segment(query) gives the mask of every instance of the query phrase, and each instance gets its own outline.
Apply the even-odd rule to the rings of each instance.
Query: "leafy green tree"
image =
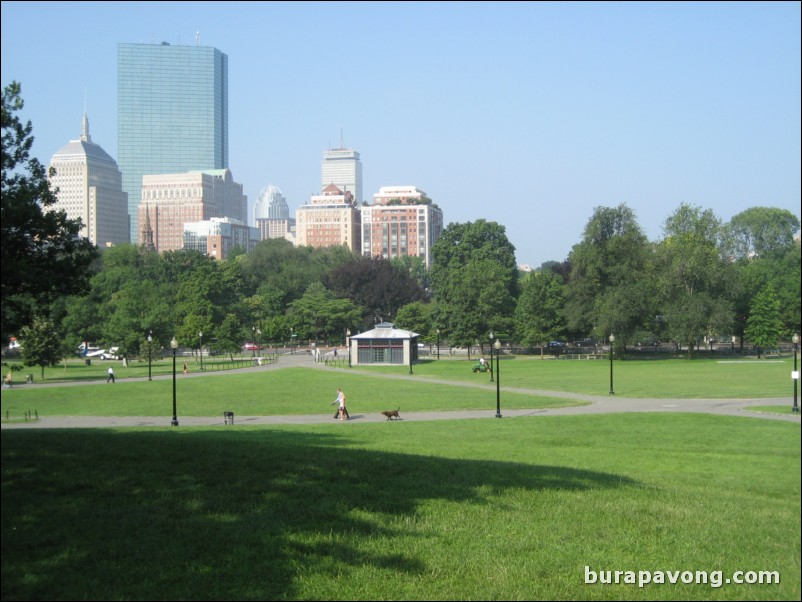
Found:
[[[563,312],[565,300],[565,286],[561,276],[549,270],[544,270],[527,274],[522,281],[522,291],[517,303],[515,313],[515,331],[517,340],[522,344],[531,348],[548,343],[548,341],[565,336],[565,320]]]
[[[241,350],[241,336],[240,334],[242,327],[238,317],[234,314],[230,312],[223,320],[222,324],[216,329],[217,335],[216,340],[210,346],[221,352],[229,354],[233,358],[233,354]]]
[[[349,299],[338,299],[333,292],[326,289],[320,281],[310,285],[302,298],[292,303],[288,312],[288,318],[300,338],[312,339],[316,342],[343,338],[346,330],[354,328],[359,322],[361,314],[361,309],[353,304]]]
[[[0,241],[0,259],[2,266],[2,275],[0,279],[0,335],[4,340],[23,326],[31,323],[35,314],[45,311],[52,301],[61,296],[82,293],[88,286],[89,268],[98,251],[89,240],[78,236],[82,226],[81,221],[69,219],[65,212],[50,209],[57,200],[55,192],[50,188],[45,169],[37,159],[29,156],[33,140],[31,123],[22,124],[17,114],[24,106],[20,83],[12,82],[2,92],[2,181],[0,191]]]
[[[494,222],[479,220],[475,222],[449,224],[432,249],[431,282],[437,304],[437,323],[442,325],[443,333],[454,345],[469,346],[477,340],[483,345],[490,330],[498,332],[511,330],[513,313],[518,292],[518,273],[515,257],[515,248],[507,239],[504,227]]]
[[[794,236],[800,231],[800,219],[788,210],[768,207],[752,207],[734,216],[725,229],[725,241],[727,251],[736,259],[748,259],[756,257],[765,258],[783,256],[789,247],[794,247]]]
[[[782,322],[780,312],[780,304],[772,285],[767,285],[754,298],[745,330],[745,337],[757,347],[759,358],[762,349],[770,348],[776,346],[782,334]]]
[[[696,344],[706,336],[729,331],[733,324],[734,270],[721,248],[721,224],[712,211],[683,204],[666,221],[664,228],[664,238],[657,247],[657,279],[667,333],[677,343],[688,345],[689,356],[694,357]]]
[[[430,343],[436,342],[437,336],[436,327],[434,321],[434,313],[436,304],[432,302],[428,303],[421,301],[415,301],[405,305],[398,310],[394,322],[396,327],[405,329],[420,334],[422,341]]]
[[[399,309],[406,304],[424,299],[425,293],[409,272],[386,259],[356,256],[326,274],[323,279],[324,286],[340,297],[350,299],[354,304],[363,308],[361,328],[367,331],[376,322],[393,321]]]
[[[64,351],[61,346],[61,339],[53,323],[50,319],[42,317],[36,317],[31,325],[23,326],[20,332],[20,337],[22,341],[22,348],[21,352],[23,363],[28,366],[41,366],[41,378],[44,379],[44,367],[56,365],[64,355]]]
[[[566,329],[570,332],[583,337],[592,332],[597,338],[606,339],[612,332],[622,346],[651,321],[655,311],[650,284],[652,265],[652,250],[637,221],[634,211],[624,203],[614,208],[597,207],[585,228],[582,241],[574,246],[569,256],[571,270],[565,296]]]

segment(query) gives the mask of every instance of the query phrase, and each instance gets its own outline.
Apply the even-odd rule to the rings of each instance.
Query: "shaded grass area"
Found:
[[[411,380],[379,379],[357,371],[288,368],[279,370],[227,373],[198,377],[178,377],[176,391],[178,414],[186,416],[218,416],[224,411],[233,411],[238,415],[286,415],[327,414],[333,411],[330,404],[335,398],[337,387],[342,387],[347,395],[347,404],[351,412],[377,412],[398,407],[407,412],[470,409],[494,409],[496,404],[496,392],[492,387],[468,388]],[[44,416],[68,415],[83,416],[147,416],[170,415],[172,408],[172,379],[148,381],[125,381],[120,379],[114,384],[102,382],[88,386],[22,386],[2,393],[2,418],[17,418],[30,410]],[[514,393],[504,393],[504,408],[544,408],[577,405],[584,402]]]
[[[82,599],[99,600],[466,599],[798,600],[800,596],[800,441],[798,425],[729,417],[630,414],[614,416],[550,417],[435,423],[379,423],[345,431],[328,425],[312,426],[162,429],[4,431],[2,438],[2,596],[3,600]],[[584,566],[597,570],[722,570],[725,578],[738,570],[778,570],[782,583],[772,585],[584,585]]]

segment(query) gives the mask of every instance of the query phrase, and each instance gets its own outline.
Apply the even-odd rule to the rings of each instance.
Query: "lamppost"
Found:
[[[737,338],[734,334],[731,338],[731,352],[734,356],[735,351],[734,349]]]
[[[257,327],[257,345],[258,349],[260,352],[260,356],[262,356],[261,351],[262,350],[261,345],[261,329]]]
[[[613,382],[613,346],[615,337],[612,333],[609,337],[610,347],[610,384],[609,395],[614,395]]]
[[[148,359],[149,363],[148,368],[148,380],[152,382],[152,374],[151,370],[152,362],[152,356],[151,352],[152,346],[152,331],[150,331],[147,338],[148,344]]]
[[[349,328],[346,331],[346,343],[348,350],[348,364],[349,368],[352,368],[351,344],[351,342],[350,338],[352,334]]]
[[[492,330],[489,332],[490,350],[491,357],[490,368],[490,379],[491,383],[494,382],[493,367],[493,349],[494,345],[493,341],[494,337]]]
[[[254,326],[253,325],[252,330],[251,346],[252,348],[252,357],[255,357],[255,348],[254,344],[256,340],[256,327]]]
[[[797,353],[800,340],[800,335],[797,333],[793,335],[792,340],[794,344],[794,367],[792,375],[792,378],[794,382],[794,394],[793,405],[792,409],[794,413],[799,413],[799,408],[797,402],[797,390],[799,377],[799,373],[797,370]]]
[[[198,336],[199,336],[200,344],[199,354],[200,356],[200,370],[203,371],[203,356],[202,335],[202,331],[199,331]]]
[[[409,374],[412,375],[413,373],[412,363],[413,361],[413,339],[411,336],[409,339]]]
[[[500,352],[501,346],[500,342],[497,338],[495,342],[492,347],[495,347],[496,355],[496,367],[497,375],[496,373],[497,396],[497,409],[495,417],[500,419],[502,416],[500,410]],[[491,352],[491,370],[492,368],[492,350]]]
[[[437,352],[437,358],[439,361],[440,357],[439,349],[440,343],[440,331],[439,327],[436,331],[437,337],[437,348],[436,346]]]
[[[172,426],[177,426],[179,425],[177,417],[176,400],[176,352],[178,344],[177,340],[173,337],[170,342],[171,350],[172,348],[173,364],[173,386],[172,390],[173,396],[173,415],[171,423]]]

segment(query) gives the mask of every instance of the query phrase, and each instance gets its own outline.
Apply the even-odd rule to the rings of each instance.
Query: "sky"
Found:
[[[342,146],[359,151],[363,166],[363,195],[366,202],[382,186],[416,185],[443,209],[445,224],[489,220],[503,225],[520,265],[566,260],[597,207],[629,206],[649,240],[661,240],[665,220],[683,203],[711,210],[724,222],[752,206],[776,207],[800,216],[801,15],[799,2],[176,2],[2,2],[2,86],[19,81],[25,106],[19,116],[33,124],[33,154],[46,166],[55,152],[79,135],[85,107],[93,141],[117,158],[117,47],[119,43],[162,43],[213,46],[229,56],[229,167],[249,198],[249,218],[261,190],[271,184],[280,187],[292,212],[319,192],[323,151]]]

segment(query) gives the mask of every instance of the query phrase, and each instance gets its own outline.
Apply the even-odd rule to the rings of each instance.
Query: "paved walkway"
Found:
[[[763,405],[790,405],[789,398],[735,399],[654,399],[588,395],[567,392],[501,387],[505,391],[587,401],[589,405],[547,409],[501,410],[502,417],[565,415],[580,415],[627,412],[685,412],[743,416],[800,423],[800,415],[767,413],[750,411],[745,408]],[[59,416],[43,417],[36,422],[3,423],[1,429],[40,428],[142,427],[153,426],[169,426],[171,417],[126,417]],[[324,415],[234,416],[234,424],[342,424],[328,413]],[[495,418],[494,410],[481,410],[401,413],[404,421],[423,421],[457,419]],[[315,363],[309,354],[285,355],[276,363],[247,369],[267,371],[291,367],[301,367],[313,369],[344,370],[349,369],[328,367],[321,363]],[[417,379],[423,382],[495,390],[495,386],[469,382],[462,382],[422,377],[362,371],[360,375],[381,378],[406,380]],[[180,426],[207,426],[224,424],[223,415],[211,417],[178,416]],[[385,417],[379,413],[363,414],[352,413],[349,423],[366,423],[387,421]],[[37,387],[107,384],[103,379],[89,383],[70,383],[36,384]],[[231,372],[194,372],[181,378],[206,378]],[[154,379],[170,379],[171,375],[154,377]]]

